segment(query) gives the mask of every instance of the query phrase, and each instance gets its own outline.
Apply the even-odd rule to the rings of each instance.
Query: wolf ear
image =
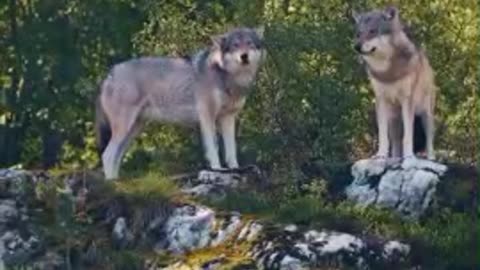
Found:
[[[384,15],[387,20],[391,21],[397,18],[398,16],[398,9],[394,6],[388,6],[383,12]]]
[[[216,35],[211,37],[212,44],[215,49],[220,49],[222,48],[224,43],[225,43],[226,38],[225,35]]]
[[[260,26],[256,28],[254,28],[254,31],[260,39],[263,39],[264,38],[265,26],[261,25],[263,26]]]
[[[351,10],[350,12],[350,16],[349,16],[354,23],[359,23],[359,22],[361,18],[361,14],[354,10]]]

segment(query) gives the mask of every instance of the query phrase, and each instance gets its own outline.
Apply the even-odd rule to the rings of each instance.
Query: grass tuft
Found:
[[[120,195],[126,198],[130,202],[137,204],[138,203],[146,203],[158,200],[168,200],[175,196],[180,194],[178,186],[172,181],[157,173],[149,173],[144,176],[128,180],[116,181],[112,182],[113,187],[113,191],[116,195]]]

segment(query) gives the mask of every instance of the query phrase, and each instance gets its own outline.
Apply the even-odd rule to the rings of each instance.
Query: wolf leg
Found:
[[[427,158],[431,160],[435,160],[434,145],[433,147],[434,135],[435,132],[434,127],[434,119],[433,114],[428,112],[425,112],[421,114],[421,116],[422,124],[425,131],[426,137],[426,142]]]
[[[411,103],[410,97],[401,102],[401,108],[402,112],[403,132],[403,158],[409,158],[414,157],[413,148],[413,133],[414,109]]]
[[[115,171],[115,155],[119,148],[119,142],[115,141],[112,138],[109,142],[102,155],[102,161],[105,177],[108,180],[110,180],[118,178],[118,171]]]
[[[124,154],[132,138],[137,134],[140,129],[141,125],[137,123],[138,119],[138,112],[129,108],[124,108],[121,110],[117,110],[117,114],[109,116],[112,130],[112,136],[108,145],[102,156],[102,160],[106,179],[109,180],[118,178],[121,161]]]
[[[200,122],[200,126],[205,152],[206,157],[212,169],[221,169],[218,152],[217,142],[216,129],[215,121],[211,114],[205,113],[200,112],[199,118]]]
[[[392,110],[391,106],[385,101],[380,98],[376,98],[376,114],[378,130],[378,150],[374,158],[384,158],[388,157],[389,143],[388,133],[389,123],[389,119],[391,118]]]
[[[402,156],[402,137],[403,130],[402,125],[401,116],[397,117],[395,117],[391,118],[389,126],[389,130],[391,150],[391,156],[394,158],[401,158]]]
[[[144,125],[139,122],[135,122],[132,127],[131,127],[127,133],[127,134],[121,141],[118,148],[118,153],[115,157],[114,164],[114,169],[117,173],[118,174],[122,160],[126,152],[126,151],[135,137],[139,134],[143,126]]]
[[[238,165],[236,149],[235,128],[235,114],[229,114],[224,116],[220,120],[220,126],[224,144],[225,152],[225,159],[227,164],[229,168],[238,168]]]

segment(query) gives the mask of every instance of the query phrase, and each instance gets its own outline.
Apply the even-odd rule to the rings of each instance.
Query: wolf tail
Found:
[[[426,149],[426,131],[423,126],[421,117],[416,115],[414,119],[414,130],[413,135],[414,153],[424,152]]]
[[[100,95],[96,98],[95,119],[96,138],[97,148],[97,152],[101,161],[102,155],[110,140],[111,136],[111,129],[110,124],[104,111],[100,99]]]

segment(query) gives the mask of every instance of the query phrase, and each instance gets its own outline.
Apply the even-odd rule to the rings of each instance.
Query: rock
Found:
[[[33,191],[33,184],[38,178],[32,173],[26,171],[9,169],[0,170],[0,269],[4,269],[5,267],[19,265],[31,261],[35,256],[41,252],[43,248],[40,239],[30,231],[27,225],[29,219],[25,202],[26,198],[34,196]]]
[[[406,255],[410,253],[410,246],[407,245],[397,241],[389,241],[384,245],[383,252],[382,254],[383,258],[391,261],[396,260],[400,260],[400,261],[405,259]]]
[[[31,175],[26,171],[20,170],[4,169],[0,169],[0,197],[9,197],[20,196],[24,195],[27,191],[27,187],[31,179]]]
[[[0,251],[1,259],[0,266],[2,263],[6,266],[10,266],[21,265],[31,261],[32,259],[42,251],[42,246],[39,239],[33,235],[27,236],[21,236],[18,231],[12,230],[4,233],[0,238]]]
[[[167,250],[177,253],[181,253],[188,251],[205,247],[209,244],[210,238],[210,233],[213,228],[214,220],[214,213],[211,209],[201,206],[188,205],[176,208],[165,224],[165,233],[168,243]]]
[[[408,218],[415,219],[419,218],[428,208],[433,200],[437,185],[448,168],[444,165],[426,160],[410,158],[400,162],[394,160],[372,159],[361,160],[355,163],[352,167],[352,175],[355,179],[345,190],[347,198],[362,206],[374,205],[394,210],[403,216]]]
[[[66,269],[65,261],[63,257],[58,254],[54,252],[48,251],[45,255],[38,259],[33,263],[33,269],[38,270],[61,270]]]
[[[284,230],[284,234],[274,231],[266,234],[252,249],[252,255],[260,269],[310,269],[315,266],[330,266],[337,267],[341,269],[372,269],[373,266],[382,265],[386,267],[380,269],[405,269],[400,267],[405,264],[410,253],[410,249],[408,245],[395,241],[387,242],[375,241],[371,241],[349,234],[330,231],[322,231],[310,230],[303,233],[289,233]],[[401,268],[391,268],[388,266],[393,266]]]
[[[203,170],[199,172],[197,177],[193,179],[189,179],[189,181],[182,184],[182,192],[189,195],[194,196],[220,198],[224,196],[225,192],[229,189],[238,187],[241,183],[245,181],[245,178],[240,175],[236,173],[211,171]]]
[[[8,199],[4,199],[6,200],[0,200],[0,232],[1,232],[8,226],[14,224],[19,217],[19,212],[16,206],[16,202],[14,200]]]
[[[218,227],[220,228],[216,235],[216,237],[212,239],[211,245],[216,246],[223,243],[239,229],[242,224],[241,217],[239,213],[232,213],[231,217],[228,219],[224,219],[220,221]]]
[[[241,241],[250,241],[250,242],[256,239],[262,230],[263,229],[263,225],[255,221],[251,221],[245,225],[240,232],[238,236],[238,240]]]
[[[254,165],[250,165],[242,168],[235,169],[215,170],[202,170],[196,175],[187,174],[182,177],[175,177],[182,189],[183,193],[195,196],[214,198],[214,199],[223,197],[228,190],[235,189],[243,185],[260,184],[264,180],[259,169]]]
[[[117,219],[113,228],[112,235],[112,240],[113,244],[116,248],[123,249],[131,245],[134,239],[134,237],[132,233],[128,230],[126,219],[123,217],[121,217]]]
[[[303,269],[307,270],[306,265],[301,262],[302,261],[298,259],[287,255],[280,261],[280,265],[279,269],[286,270],[303,270]]]

